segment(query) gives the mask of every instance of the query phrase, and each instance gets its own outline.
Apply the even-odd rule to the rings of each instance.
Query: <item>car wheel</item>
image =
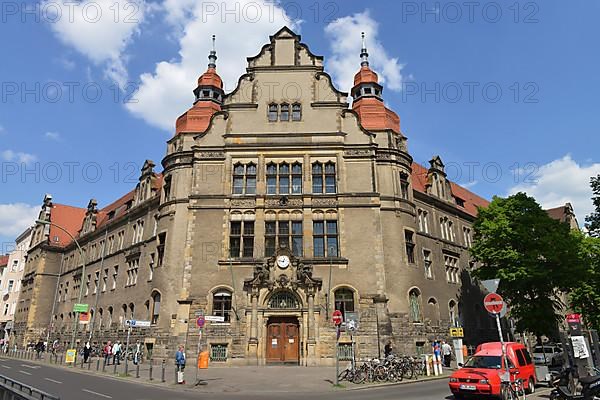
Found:
[[[531,394],[535,393],[535,383],[534,379],[530,377],[529,381],[528,382],[528,387],[526,391],[527,394]]]

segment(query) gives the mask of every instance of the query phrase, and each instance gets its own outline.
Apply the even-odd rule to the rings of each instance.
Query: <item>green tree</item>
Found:
[[[581,246],[581,255],[584,260],[587,268],[585,278],[580,284],[580,286],[575,288],[570,295],[571,305],[574,311],[582,314],[586,323],[593,329],[600,330],[600,238],[588,237],[582,237]]]
[[[600,175],[591,178],[591,185],[594,196],[592,198],[593,203],[595,207],[595,211],[590,215],[586,217],[586,226],[591,236],[596,237],[600,237]]]
[[[501,278],[498,292],[509,302],[511,315],[515,320],[519,331],[532,333],[537,335],[552,334],[556,329],[562,311],[564,294],[578,285],[584,269],[580,257],[580,246],[581,236],[571,231],[568,225],[551,218],[534,199],[523,193],[518,193],[507,198],[494,197],[488,208],[481,208],[474,224],[475,237],[471,253],[476,260],[482,263],[482,267],[474,272],[479,279]]]

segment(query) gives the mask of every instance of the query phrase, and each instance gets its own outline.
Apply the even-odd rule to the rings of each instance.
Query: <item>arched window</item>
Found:
[[[150,320],[150,301],[148,300],[146,300],[144,304],[145,308],[145,316],[146,320]]]
[[[325,193],[336,193],[336,175],[335,164],[332,162],[327,162],[325,165]]]
[[[312,192],[315,193],[323,193],[323,167],[321,163],[319,162],[315,162],[312,166]]]
[[[234,165],[233,172],[233,194],[243,194],[244,184],[244,166],[239,163]]]
[[[213,315],[218,316],[224,317],[224,322],[229,322],[232,306],[232,293],[227,290],[222,289],[217,291],[213,294]]]
[[[401,197],[404,199],[409,199],[409,176],[408,174],[404,172],[400,172],[400,181]]]
[[[129,304],[130,319],[135,319],[134,317],[135,305],[132,303]]]
[[[124,327],[125,325],[125,320],[128,319],[127,316],[127,308],[128,308],[126,304],[124,304],[121,306],[122,310],[121,323]]]
[[[152,315],[151,322],[152,324],[156,324],[158,323],[160,311],[161,295],[159,292],[154,292],[151,297],[152,297]]]
[[[450,300],[449,305],[448,303],[449,311],[449,317],[451,326],[456,327],[458,326],[457,311],[456,303],[454,300]]]
[[[253,163],[249,163],[246,167],[246,172],[245,193],[248,194],[255,194],[256,192],[256,172],[257,174],[256,165]]]
[[[113,320],[113,308],[114,307],[110,306],[108,308],[108,324],[107,324],[109,329],[111,328]]]
[[[270,104],[268,107],[268,121],[271,122],[275,122],[277,121],[278,113],[278,108],[277,104]]]
[[[300,121],[301,119],[301,104],[299,103],[294,103],[292,106],[292,121]]]
[[[98,324],[99,328],[98,328],[101,332],[103,328],[103,308],[99,308],[97,316],[98,320]]]
[[[421,322],[421,318],[420,297],[420,291],[416,288],[409,291],[409,304],[410,318],[412,322]]]
[[[435,298],[430,298],[428,301],[428,308],[427,313],[432,325],[435,326],[439,326],[440,319],[439,316],[439,309],[438,304]]]
[[[279,165],[279,193],[282,194],[288,194],[290,190],[290,169],[289,164],[288,164],[284,162]]]
[[[301,194],[302,192],[302,164],[295,162],[292,166],[292,193],[295,194]]]
[[[297,298],[292,292],[288,291],[280,291],[273,294],[269,300],[268,308],[273,309],[295,309],[299,308],[299,303]]]
[[[289,121],[290,108],[289,104],[285,103],[282,103],[280,106],[280,121]]]
[[[344,319],[345,319],[345,312],[354,312],[355,309],[354,304],[354,294],[352,290],[346,288],[342,288],[335,291],[334,296],[335,304],[334,302],[335,310],[340,310]]]
[[[277,166],[276,164],[271,162],[272,163],[267,164],[266,171],[267,194],[276,194],[277,192]]]

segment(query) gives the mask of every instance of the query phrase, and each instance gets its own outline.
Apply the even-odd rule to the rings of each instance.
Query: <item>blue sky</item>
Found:
[[[314,53],[325,56],[326,67],[343,91],[359,66],[360,31],[366,31],[372,66],[384,80],[386,103],[400,115],[402,129],[409,140],[409,148],[416,161],[425,163],[436,153],[447,163],[449,176],[486,198],[525,189],[547,207],[573,202],[580,221],[591,211],[589,176],[600,173],[598,92],[600,88],[598,40],[600,3],[595,1],[473,2],[470,9],[464,2],[314,1],[268,4],[246,0],[225,3],[187,0],[133,1],[86,0],[71,9],[61,1],[3,3],[0,28],[3,56],[0,65],[2,80],[0,115],[0,240],[5,248],[38,210],[45,193],[52,193],[56,202],[85,207],[94,196],[102,207],[134,187],[143,161],[148,158],[160,164],[177,116],[191,106],[195,78],[205,70],[211,33],[217,34],[218,69],[230,91],[245,66],[245,57],[254,55],[284,23],[295,28]],[[260,15],[255,12],[256,3],[262,5]],[[134,87],[133,102],[127,101]]]

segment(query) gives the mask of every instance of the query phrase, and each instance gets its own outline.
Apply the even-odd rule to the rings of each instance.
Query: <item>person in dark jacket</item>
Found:
[[[83,351],[84,363],[87,363],[91,353],[91,347],[89,341],[84,345]]]
[[[390,341],[388,341],[385,346],[384,349],[384,354],[385,358],[390,357],[388,356],[392,355],[393,348],[392,347],[392,342]]]
[[[177,370],[178,376],[178,383],[181,384],[185,384],[185,380],[183,380],[183,370],[184,372],[186,362],[186,358],[184,350],[184,346],[180,345],[178,350],[176,353],[175,358],[175,362]],[[181,374],[181,379],[180,376],[180,372]]]

